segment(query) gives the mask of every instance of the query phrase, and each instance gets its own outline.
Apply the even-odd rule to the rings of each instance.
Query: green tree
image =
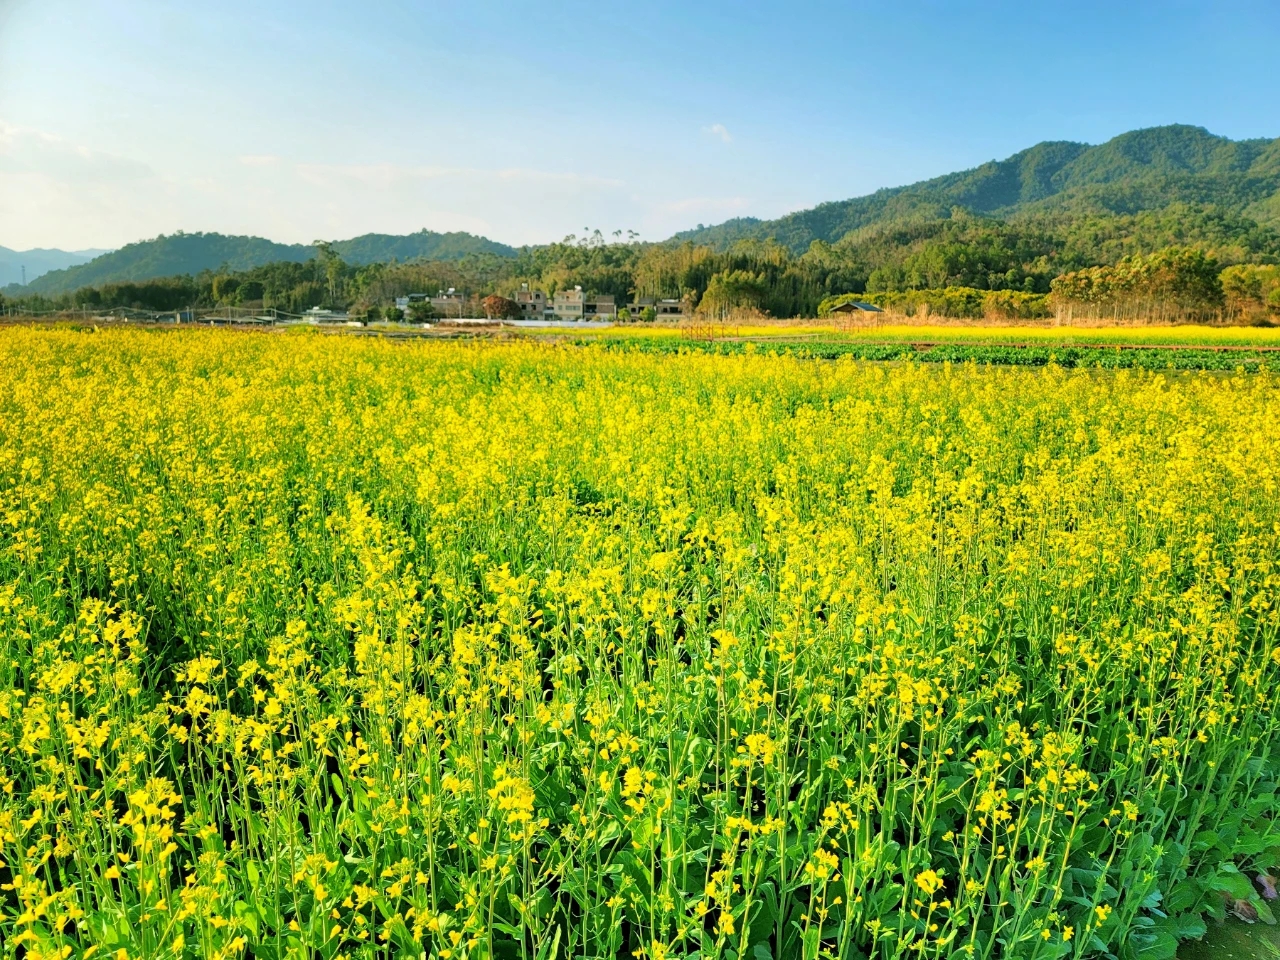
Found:
[[[231,304],[239,302],[237,295],[241,281],[236,275],[221,274],[213,278],[212,285],[212,295],[215,303],[226,304]]]
[[[702,312],[721,317],[727,316],[732,310],[744,308],[759,308],[766,295],[765,276],[745,270],[726,270],[712,276],[700,301],[699,308]]]
[[[1059,307],[1074,315],[1118,319],[1166,320],[1177,319],[1207,319],[1225,305],[1224,286],[1217,261],[1202,250],[1171,247],[1145,256],[1126,257],[1113,266],[1100,266],[1064,274],[1053,281],[1054,298]]]
[[[422,300],[411,303],[409,309],[409,317],[413,322],[424,323],[438,318],[439,314],[434,305],[428,300]]]
[[[335,250],[331,242],[318,240],[313,243],[318,252],[328,286],[328,290],[331,304],[336,304],[338,296],[339,281],[343,279],[346,269],[346,265]]]
[[[1272,303],[1280,303],[1280,265],[1241,264],[1228,267],[1220,275],[1228,312],[1235,317],[1248,317],[1272,312]]]

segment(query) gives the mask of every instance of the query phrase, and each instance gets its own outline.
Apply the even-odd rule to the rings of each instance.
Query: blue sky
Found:
[[[1232,138],[1280,136],[1280,2],[1251,2],[749,2],[581,2],[230,0],[209,4],[147,0],[0,0],[0,246],[108,247],[178,229],[249,233],[291,242],[382,232],[463,229],[517,244],[549,241],[586,227],[663,239],[676,230],[741,215],[766,217],[978,165],[1050,138],[1099,143],[1128,129],[1174,122],[1197,124]]]

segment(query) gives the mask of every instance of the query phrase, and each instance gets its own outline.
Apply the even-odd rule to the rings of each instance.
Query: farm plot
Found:
[[[1194,374],[809,361],[789,356],[643,353],[539,343],[413,343],[205,331],[84,333],[0,330],[0,950],[10,957],[776,958],[1166,958],[1228,910],[1270,916],[1267,885],[1280,850],[1276,825],[1280,400],[1271,374]]]

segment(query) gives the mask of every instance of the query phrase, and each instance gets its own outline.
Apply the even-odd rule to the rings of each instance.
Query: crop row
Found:
[[[1067,368],[1133,369],[1137,370],[1280,371],[1280,351],[1224,350],[1194,348],[980,345],[957,343],[918,345],[910,343],[863,343],[837,340],[821,341],[775,341],[763,342],[728,340],[705,341],[665,339],[617,339],[584,341],[605,344],[616,349],[669,353],[704,352],[725,356],[761,353],[820,359],[846,358],[865,361],[914,361],[928,363],[969,363],[1035,367],[1051,365]]]

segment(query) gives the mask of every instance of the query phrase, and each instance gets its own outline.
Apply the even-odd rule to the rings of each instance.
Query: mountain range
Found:
[[[0,246],[0,287],[23,283],[24,276],[28,283],[49,272],[87,263],[97,257],[111,251],[100,249],[73,251],[40,248],[19,251]]]
[[[83,287],[123,281],[137,281],[160,277],[198,274],[207,270],[245,270],[276,261],[304,262],[318,255],[315,245],[283,244],[257,237],[181,232],[129,244],[119,249],[50,270],[33,279],[29,266],[27,292],[53,296]],[[414,259],[455,260],[471,254],[492,254],[509,258],[516,254],[515,248],[464,232],[439,233],[424,230],[408,235],[367,234],[331,244],[334,251],[348,263],[357,264]]]
[[[823,204],[770,221],[744,218],[677,234],[674,239],[725,248],[742,239],[774,239],[800,254],[815,240],[834,242],[857,230],[901,220],[933,220],[948,217],[953,208],[1002,219],[1039,218],[1061,219],[1135,214],[1180,204],[1211,205],[1222,211],[1244,216],[1262,225],[1280,227],[1280,139],[1231,140],[1195,126],[1174,125],[1127,132],[1099,146],[1070,142],[1043,142],[1005,159],[907,186],[883,189],[859,198]]]
[[[891,243],[902,230],[949,220],[959,212],[1066,233],[1074,231],[1097,251],[1079,251],[1082,261],[1105,262],[1134,244],[1135,230],[1217,249],[1233,249],[1253,258],[1270,258],[1280,227],[1280,139],[1229,140],[1196,126],[1174,125],[1131,131],[1097,146],[1065,141],[1043,142],[1005,159],[910,185],[883,189],[864,197],[827,203],[769,221],[746,217],[675,234],[668,244],[691,242],[724,250],[741,240],[775,240],[800,255],[814,242],[866,238],[877,244]],[[275,261],[305,261],[317,255],[315,246],[282,244],[255,237],[182,232],[128,245],[113,252],[28,251],[19,255],[0,247],[0,284],[18,282],[20,264],[28,266],[25,292],[55,296],[81,287],[220,270],[244,270]],[[368,234],[331,244],[335,252],[350,264],[420,259],[456,261],[474,253],[515,257],[514,247],[466,233],[437,233],[426,230],[405,236]]]

